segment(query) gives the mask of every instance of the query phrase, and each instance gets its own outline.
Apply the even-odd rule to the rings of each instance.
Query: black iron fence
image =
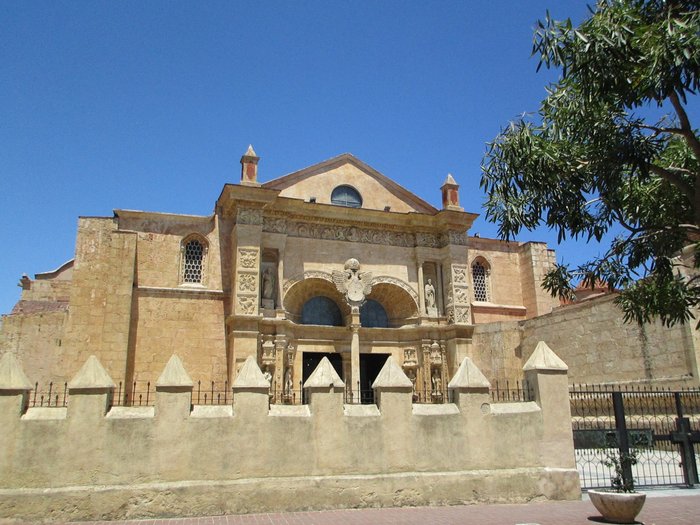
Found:
[[[113,406],[153,406],[155,402],[155,394],[150,381],[144,382],[135,381],[129,384],[124,384],[120,381],[118,384],[113,396],[112,403]]]
[[[229,386],[228,381],[221,382],[209,381],[204,382],[200,380],[195,383],[192,394],[192,405],[225,405],[232,404],[233,396],[233,390]]]
[[[636,465],[626,465],[626,475],[633,477],[637,486],[693,485],[698,483],[697,459],[695,455],[694,444],[700,443],[700,389],[668,390],[649,387],[618,387],[591,385],[576,385],[570,388],[570,399],[576,461],[582,487],[586,489],[610,486],[610,479],[614,472],[604,464],[608,457],[635,452],[637,459]]]
[[[68,399],[68,387],[66,382],[62,383],[57,383],[51,382],[46,386],[41,388],[38,382],[34,384],[34,389],[29,393],[28,400],[28,407],[50,407],[54,408],[59,407],[66,407]]]

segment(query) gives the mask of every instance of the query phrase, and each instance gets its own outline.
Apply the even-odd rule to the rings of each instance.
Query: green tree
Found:
[[[642,324],[658,317],[666,326],[689,320],[700,301],[700,283],[693,270],[700,266],[700,141],[698,131],[691,124],[687,110],[689,102],[696,102],[700,69],[700,1],[660,1],[607,0],[589,8],[590,16],[576,28],[570,20],[556,21],[547,16],[535,29],[533,55],[539,56],[539,65],[560,70],[559,80],[548,87],[537,116],[523,117],[507,126],[489,146],[483,162],[481,185],[487,195],[487,218],[498,224],[500,237],[510,240],[523,229],[532,229],[544,224],[558,232],[559,241],[568,237],[600,241],[609,230],[622,231],[605,254],[575,268],[559,264],[547,275],[543,286],[554,295],[572,298],[574,285],[579,281],[591,286],[599,280],[622,291],[616,302],[622,307],[626,321],[634,320]],[[658,107],[669,114],[659,119],[648,118]],[[691,255],[681,260],[681,252]]]

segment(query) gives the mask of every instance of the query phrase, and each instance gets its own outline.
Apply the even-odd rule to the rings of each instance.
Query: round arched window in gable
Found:
[[[341,312],[336,303],[330,298],[323,296],[317,296],[308,300],[302,308],[301,319],[301,324],[310,325],[343,326],[343,320]]]
[[[341,185],[334,189],[331,195],[331,203],[336,205],[348,207],[359,208],[362,206],[362,198],[358,191],[352,187],[347,185]]]

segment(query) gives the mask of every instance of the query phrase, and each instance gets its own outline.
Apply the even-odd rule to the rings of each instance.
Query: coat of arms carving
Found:
[[[338,291],[344,295],[348,304],[352,307],[360,307],[365,301],[366,296],[371,292],[372,286],[372,276],[371,272],[360,272],[360,264],[357,259],[351,258],[346,261],[344,267],[344,271],[333,270],[332,277]]]

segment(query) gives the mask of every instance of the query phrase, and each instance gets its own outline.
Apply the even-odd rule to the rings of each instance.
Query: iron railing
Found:
[[[40,388],[39,383],[36,382],[33,389],[28,396],[28,407],[50,407],[54,408],[59,407],[66,407],[68,402],[68,389],[67,382],[54,384],[54,382],[50,382],[46,388]]]
[[[693,485],[698,483],[697,466],[693,444],[700,442],[700,389],[670,390],[645,386],[575,385],[570,388],[570,401],[576,458],[582,487],[587,489],[609,486],[613,471],[603,463],[607,456],[635,452],[637,456],[637,465],[627,467],[626,475],[633,477],[637,486]]]

